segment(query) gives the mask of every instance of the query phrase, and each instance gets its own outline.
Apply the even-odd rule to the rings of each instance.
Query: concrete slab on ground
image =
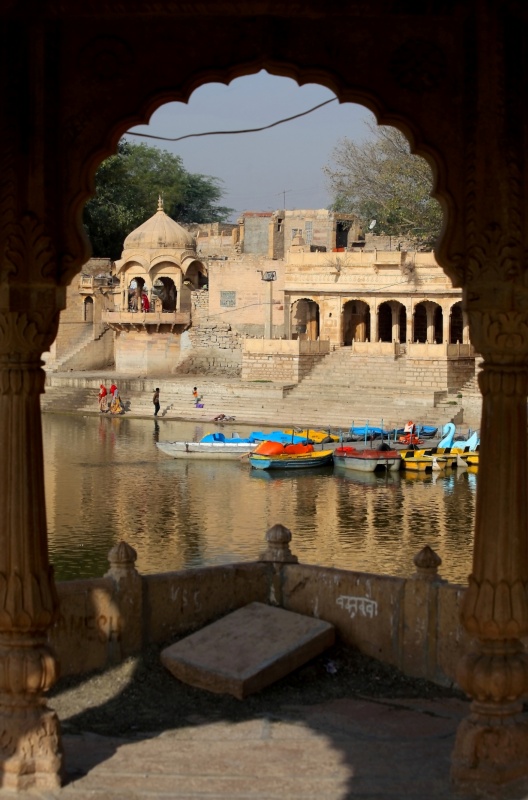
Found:
[[[335,639],[334,627],[329,623],[265,604],[254,602],[238,610],[163,650],[161,654],[161,662],[176,678],[191,685],[213,692],[230,694],[240,699],[260,690],[288,674],[319,654],[332,645]]]

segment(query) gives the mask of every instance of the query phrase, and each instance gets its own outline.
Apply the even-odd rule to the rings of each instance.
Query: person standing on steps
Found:
[[[196,386],[193,389],[192,395],[193,397],[193,401],[195,405],[198,403],[200,398],[199,399],[198,390]]]
[[[154,389],[153,398],[153,402],[155,410],[154,411],[154,416],[157,416],[160,409],[160,392],[159,388]]]

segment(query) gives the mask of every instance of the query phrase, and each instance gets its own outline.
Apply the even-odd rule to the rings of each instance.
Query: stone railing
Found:
[[[458,619],[464,587],[445,583],[438,574],[440,559],[427,545],[414,558],[415,573],[407,579],[299,564],[290,548],[291,532],[282,525],[275,525],[266,533],[267,546],[259,561],[210,567],[160,574],[140,575],[136,569],[136,552],[123,541],[109,552],[110,569],[103,578],[57,583],[60,605],[59,616],[50,632],[50,641],[59,656],[63,675],[79,674],[107,666],[138,652],[149,644],[168,642],[254,601],[276,605],[307,616],[316,616],[333,624],[341,640],[366,654],[396,666],[409,675],[428,679],[444,685],[453,683],[456,665],[468,638]]]

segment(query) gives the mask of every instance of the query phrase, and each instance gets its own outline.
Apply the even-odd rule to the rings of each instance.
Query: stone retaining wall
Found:
[[[310,373],[315,365],[321,361],[330,351],[330,341],[246,339],[243,344],[242,357],[242,372],[241,376],[243,381],[273,381],[281,383],[298,383]]]
[[[139,575],[135,568],[135,551],[123,542],[110,552],[111,567],[105,578],[58,583],[60,612],[49,638],[58,655],[63,675],[79,674],[111,665],[139,651],[150,643],[163,643],[204,626],[210,622],[254,601],[267,603],[333,623],[341,640],[367,654],[398,667],[407,674],[447,685],[454,683],[456,665],[468,639],[458,620],[463,587],[443,582],[436,573],[432,552],[427,547],[414,561],[422,564],[413,577],[407,579],[298,564],[285,545],[289,531],[276,525],[268,533],[275,537],[260,561],[152,575]],[[276,531],[287,533],[277,546]]]

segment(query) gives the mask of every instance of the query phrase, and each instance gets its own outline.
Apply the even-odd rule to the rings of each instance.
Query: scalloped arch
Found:
[[[168,102],[187,102],[195,90],[208,83],[218,83],[228,85],[237,78],[254,75],[263,69],[275,76],[291,78],[301,86],[314,83],[322,85],[334,92],[340,103],[357,103],[371,111],[380,125],[391,125],[400,130],[408,139],[412,152],[425,158],[431,168],[433,176],[433,187],[432,196],[439,201],[444,213],[444,225],[441,238],[445,231],[453,202],[446,185],[445,161],[441,153],[426,139],[416,118],[397,111],[395,97],[390,109],[376,91],[367,85],[361,86],[356,81],[353,87],[331,67],[332,58],[328,56],[329,66],[316,68],[264,57],[254,61],[235,64],[223,68],[196,70],[182,79],[182,83],[170,89],[157,86],[159,80],[153,75],[150,86],[147,78],[143,97],[138,99],[136,94],[136,107],[134,111],[120,115],[109,123],[97,142],[90,141],[83,156],[80,174],[80,186],[70,204],[71,221],[77,232],[79,255],[78,259],[63,261],[63,282],[69,282],[87,256],[87,242],[82,223],[82,214],[85,203],[95,193],[95,174],[102,161],[116,152],[118,142],[129,128],[142,124],[147,124],[155,111]]]

